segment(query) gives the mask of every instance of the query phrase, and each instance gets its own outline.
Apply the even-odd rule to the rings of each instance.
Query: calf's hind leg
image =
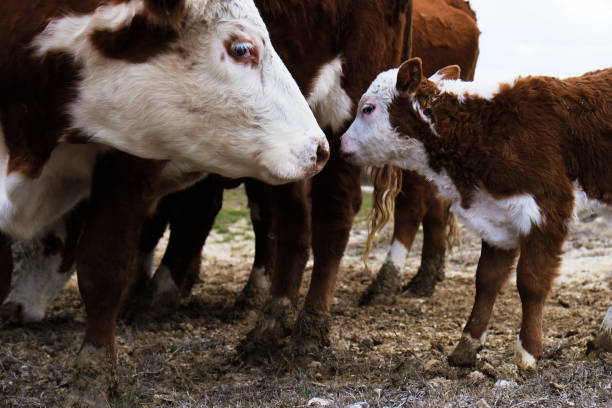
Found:
[[[460,341],[448,359],[450,364],[456,366],[469,366],[476,364],[477,352],[484,342],[494,303],[499,292],[511,272],[518,250],[504,250],[493,247],[483,241],[476,273],[476,292],[474,305],[468,321],[464,329]]]
[[[552,233],[544,235],[541,231],[534,231],[523,243],[521,247],[521,253],[517,267],[517,285],[522,305],[522,318],[521,329],[516,347],[516,363],[523,370],[536,370],[536,360],[542,355],[542,314],[545,301],[557,272],[560,261],[561,247],[565,234],[563,230],[556,238]]]

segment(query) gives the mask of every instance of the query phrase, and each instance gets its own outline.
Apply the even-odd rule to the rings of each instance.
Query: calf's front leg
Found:
[[[459,343],[448,359],[450,364],[456,366],[470,366],[476,363],[478,349],[484,344],[487,329],[492,312],[493,305],[500,290],[506,281],[512,269],[518,250],[504,250],[496,248],[483,241],[476,273],[476,287],[475,302]]]

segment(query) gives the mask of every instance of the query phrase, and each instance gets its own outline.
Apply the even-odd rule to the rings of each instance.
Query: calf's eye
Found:
[[[375,105],[369,103],[365,103],[362,107],[362,113],[368,115],[366,114],[371,114],[375,109],[376,108]]]

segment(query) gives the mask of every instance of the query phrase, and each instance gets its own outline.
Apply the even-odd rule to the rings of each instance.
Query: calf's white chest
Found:
[[[464,208],[461,204],[461,198],[458,191],[447,174],[443,171],[440,175],[430,170],[428,176],[436,185],[441,195],[452,201],[451,210],[465,225],[476,233],[488,243],[499,248],[508,250],[518,248],[520,236],[529,234],[533,225],[540,225],[543,221],[540,209],[532,195],[527,194],[517,195],[501,199],[497,199],[487,192],[478,188],[474,190],[469,208]]]

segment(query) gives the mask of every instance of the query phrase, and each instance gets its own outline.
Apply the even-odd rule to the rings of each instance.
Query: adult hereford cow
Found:
[[[612,155],[612,68],[587,73],[581,76],[562,80],[543,76],[518,78],[511,84],[502,83],[490,88],[459,80],[459,67],[455,65],[440,70],[428,80],[424,78],[420,59],[414,57],[398,68],[381,73],[361,99],[357,117],[342,139],[342,149],[350,160],[363,165],[391,164],[416,171],[433,181],[441,195],[451,200],[453,212],[482,238],[482,249],[476,273],[476,295],[474,305],[460,342],[448,359],[454,365],[470,365],[475,363],[478,350],[484,343],[493,305],[499,291],[516,265],[517,285],[522,304],[522,323],[517,345],[517,363],[522,369],[535,370],[537,360],[542,354],[542,315],[544,304],[559,266],[564,241],[576,202],[588,198],[608,206],[612,205],[612,175],[609,170],[609,159]]]
[[[85,228],[75,253],[80,287],[87,311],[87,326],[78,367],[108,367],[94,372],[109,374],[116,363],[114,336],[116,315],[121,298],[130,280],[141,224],[160,196],[201,178],[205,171],[232,177],[253,176],[273,185],[312,176],[322,168],[328,156],[328,144],[297,85],[270,44],[269,35],[252,0],[132,0],[128,1],[8,0],[0,3],[0,229],[8,236],[26,239],[42,234],[81,200],[90,197]],[[9,239],[3,236],[0,249],[2,272],[0,295],[6,296],[12,267]],[[97,384],[89,374],[79,377],[83,383]],[[93,371],[83,368],[81,374]]]

